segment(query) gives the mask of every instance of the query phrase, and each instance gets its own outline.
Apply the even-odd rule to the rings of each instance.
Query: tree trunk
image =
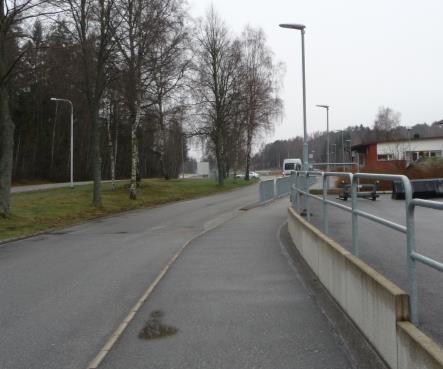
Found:
[[[138,155],[137,129],[140,121],[140,110],[141,110],[139,106],[137,106],[136,115],[135,120],[132,126],[131,133],[131,142],[132,146],[131,155],[131,173],[130,186],[129,193],[130,191],[129,198],[132,200],[136,200],[137,196],[137,177]]]
[[[245,180],[249,180],[250,162],[252,146],[252,130],[248,128],[247,133],[247,138],[246,157],[246,161],[245,176]]]
[[[18,175],[17,174],[17,168],[19,160],[20,148],[21,140],[21,136],[20,132],[19,132],[17,140],[17,146],[16,150],[14,163],[13,170],[14,176]]]
[[[14,123],[10,115],[9,106],[9,99],[7,87],[4,85],[0,85],[0,129],[2,133],[1,135],[0,150],[0,215],[6,217],[10,215],[10,197],[12,176],[13,158],[14,134]]]
[[[94,115],[90,118],[92,118],[92,142],[93,180],[93,205],[96,207],[102,207],[101,186],[101,165],[100,142],[100,133],[98,121],[98,113],[97,109],[93,109]]]
[[[114,151],[114,147],[111,132],[111,124],[110,122],[111,118],[110,111],[107,118],[107,124],[108,142],[108,146],[110,158],[111,179],[112,183],[112,188],[113,192],[116,188],[115,181],[115,164]]]
[[[218,174],[217,172],[218,183],[219,187],[224,185],[224,166],[222,150],[220,141],[218,139],[215,145],[216,156],[217,166]]]

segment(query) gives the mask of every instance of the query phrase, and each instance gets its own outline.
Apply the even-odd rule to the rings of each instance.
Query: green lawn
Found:
[[[59,228],[102,216],[128,210],[146,207],[203,196],[246,186],[256,181],[226,180],[223,187],[218,186],[212,179],[185,179],[175,180],[149,179],[142,181],[138,189],[137,200],[129,200],[128,191],[128,184],[124,182],[119,182],[115,191],[111,191],[111,183],[102,184],[103,207],[98,209],[91,206],[91,199],[92,185],[77,186],[73,189],[67,188],[12,194],[12,216],[6,219],[0,218],[0,240],[28,235],[45,230]]]

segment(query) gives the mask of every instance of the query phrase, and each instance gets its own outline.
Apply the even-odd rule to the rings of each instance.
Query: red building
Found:
[[[422,138],[410,140],[400,139],[402,140],[395,140],[356,145],[352,146],[352,154],[356,161],[358,160],[360,166],[366,166],[376,168],[385,168],[400,167],[404,168],[408,163],[413,162],[419,159],[429,157],[442,157],[443,149],[443,137],[432,137],[428,138]]]

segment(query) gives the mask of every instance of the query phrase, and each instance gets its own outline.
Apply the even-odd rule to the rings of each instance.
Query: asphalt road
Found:
[[[337,331],[324,312],[325,306],[319,306],[299,275],[302,271],[290,263],[279,234],[281,227],[286,221],[288,201],[282,198],[264,207],[255,208],[243,213],[193,241],[148,300],[100,367],[104,369],[129,368],[133,369],[152,368],[158,369],[181,368],[230,369],[234,368],[325,369],[376,368],[385,367],[371,355],[354,361],[343,344],[341,333]],[[148,322],[149,339],[139,338],[139,334]],[[156,337],[162,331],[170,336]],[[344,320],[341,315],[337,320]]]
[[[204,230],[211,228],[237,215],[240,207],[258,200],[258,185],[253,185],[247,188],[203,198],[168,205],[152,209],[129,212],[118,216],[101,219],[59,231],[0,246],[0,369],[77,369],[85,368],[123,318],[171,257],[190,239]]]
[[[406,291],[408,291],[406,261],[406,238],[403,234],[359,217],[359,241],[361,258]],[[417,262],[418,304],[420,328],[443,345],[443,322],[441,318],[443,311],[443,274]],[[430,209],[416,208],[415,212],[416,232],[416,242],[418,252],[442,262],[443,258],[443,240],[442,236],[443,212]],[[375,202],[363,199],[358,199],[358,208],[400,224],[405,224],[405,201],[391,199],[390,195],[383,195]],[[351,233],[351,214],[331,206],[329,210],[330,219],[329,228],[330,232],[329,236],[351,251],[352,240]],[[322,225],[320,202],[311,199],[312,222],[321,229]],[[344,202],[329,196],[334,200],[351,207],[350,201]]]
[[[150,209],[130,212],[0,246],[0,369],[84,369],[99,352],[112,334],[173,255],[188,245],[132,321],[103,363],[103,368],[178,368],[182,367],[211,369],[224,368],[316,368],[320,369],[349,368],[384,368],[357,331],[340,312],[329,315],[325,311],[338,310],[325,292],[319,304],[315,295],[321,287],[312,275],[301,276],[303,267],[298,267],[290,262],[279,237],[286,215],[287,199],[281,199],[263,207],[252,208],[245,205],[257,202],[258,186],[254,185],[236,191]],[[141,340],[136,335],[154,311],[162,322],[178,331],[171,336],[149,341]],[[314,289],[307,288],[308,283],[317,283]]]

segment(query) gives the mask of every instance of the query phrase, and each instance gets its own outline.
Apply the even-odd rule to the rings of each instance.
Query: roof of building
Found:
[[[353,145],[351,147],[352,150],[356,150],[365,148],[370,145],[381,143],[392,143],[405,141],[409,141],[409,139],[407,138],[402,138],[398,139],[380,141],[375,141]],[[442,136],[424,137],[415,138],[411,137],[410,140],[412,142],[436,139],[443,139],[443,134]]]

